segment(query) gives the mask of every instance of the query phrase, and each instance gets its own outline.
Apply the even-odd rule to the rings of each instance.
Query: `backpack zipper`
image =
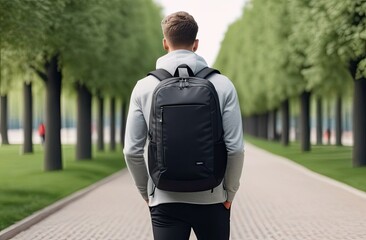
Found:
[[[163,140],[162,138],[161,141],[161,147],[160,145],[161,151],[161,156],[163,167],[164,168],[166,167],[165,158],[165,156],[163,144]],[[160,109],[161,117],[159,121],[160,122],[161,132],[161,137],[163,138],[163,119],[164,111],[164,107],[161,107]]]
[[[164,108],[162,107],[160,107],[160,108],[161,117],[159,121],[162,125],[163,123],[163,118]]]

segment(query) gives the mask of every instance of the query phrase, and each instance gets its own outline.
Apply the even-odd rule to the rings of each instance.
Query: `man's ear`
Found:
[[[169,52],[169,46],[166,39],[164,37],[163,40],[163,48],[167,51]]]
[[[200,40],[196,39],[193,44],[192,51],[193,49],[193,52],[197,51],[199,43],[199,41]]]

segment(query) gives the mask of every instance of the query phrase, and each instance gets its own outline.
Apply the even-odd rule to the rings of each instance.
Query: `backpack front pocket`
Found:
[[[185,180],[194,180],[206,178],[212,174],[213,167],[212,165],[213,151],[212,147],[213,145],[211,115],[209,106],[205,105],[172,105],[163,107],[162,130],[162,156],[166,169],[163,176],[168,179]]]

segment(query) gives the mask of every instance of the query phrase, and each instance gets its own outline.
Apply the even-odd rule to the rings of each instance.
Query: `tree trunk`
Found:
[[[259,115],[255,114],[256,115],[252,115],[247,118],[248,120],[247,124],[248,132],[251,135],[255,137],[259,137]]]
[[[44,163],[45,161],[45,171],[59,170],[63,169],[62,168],[61,132],[60,134],[61,126],[61,96],[62,76],[58,64],[58,57],[54,56],[45,66],[47,75],[46,88],[46,118],[45,125],[46,129]]]
[[[244,133],[248,133],[246,134],[250,133],[248,131],[248,117],[243,115],[242,116],[242,125]]]
[[[259,122],[259,130],[258,128],[259,137],[263,139],[268,139],[268,112],[265,113],[258,116],[260,117],[258,118]]]
[[[1,144],[6,145],[10,144],[9,143],[8,136],[8,109],[7,111],[8,105],[8,99],[6,93],[5,95],[1,95],[0,100],[1,107],[0,108],[0,115],[1,113],[0,120],[0,128],[1,140]]]
[[[289,101],[288,99],[284,101],[283,101],[281,105],[282,122],[282,126],[281,141],[284,146],[288,146],[289,144],[289,133],[290,127],[289,123],[290,118],[289,109]]]
[[[366,78],[362,78],[362,79],[354,81],[354,85],[353,116],[353,166],[357,167],[358,166],[366,166],[366,149],[365,145],[366,141],[366,109],[365,105],[366,101]]]
[[[269,121],[268,132],[269,130],[268,137],[269,139],[274,141],[278,140],[277,135],[277,109],[273,109],[275,110],[270,111],[269,116]]]
[[[97,131],[97,150],[100,151],[104,151],[104,101],[103,97],[99,95],[98,98],[98,112]]]
[[[33,84],[24,82],[23,87],[23,111],[24,109],[23,118],[23,130],[24,136],[23,149],[23,153],[31,153],[33,152],[32,133],[33,127],[32,129],[33,123],[33,116],[32,118],[33,112],[33,106],[32,89],[32,85]]]
[[[116,150],[116,146],[115,129],[116,116],[115,105],[115,99],[113,96],[110,100],[110,149],[111,151],[115,151]]]
[[[310,140],[310,92],[308,92],[304,91],[301,95],[301,103],[300,124],[301,150],[304,151],[310,151],[311,147]]]
[[[246,130],[244,130],[246,134],[254,136],[253,131],[253,116],[246,116],[244,120],[244,125]]]
[[[90,92],[85,85],[78,84],[77,89],[78,94],[77,103],[77,132],[76,155],[76,159],[79,160],[88,159],[92,159],[92,128],[91,124],[92,110],[92,96]]]
[[[256,137],[260,137],[260,115],[256,114],[253,117],[253,126],[254,136]]]
[[[342,146],[342,131],[343,133],[342,126],[342,97],[339,95],[338,94],[336,101],[335,118],[335,131],[336,145],[338,146]]]
[[[122,101],[121,108],[121,125],[120,130],[121,136],[120,136],[122,147],[123,149],[125,142],[125,133],[126,129],[127,113],[127,103],[126,101]]]
[[[323,129],[322,123],[323,119],[322,112],[323,112],[322,105],[322,100],[319,96],[316,100],[316,141],[317,145],[322,145]]]

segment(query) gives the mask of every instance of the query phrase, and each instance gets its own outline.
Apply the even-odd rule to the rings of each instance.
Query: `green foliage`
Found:
[[[74,161],[75,156],[73,147],[69,145],[63,145],[64,162],[65,168],[63,171],[48,172],[43,172],[43,151],[41,145],[35,145],[35,153],[30,155],[19,155],[19,150],[22,146],[16,145],[10,146],[2,146],[0,153],[0,207],[1,211],[0,220],[0,231],[10,225],[28,216],[34,212],[56,201],[109,175],[123,168],[125,165],[120,151],[104,153],[97,152],[93,161]]]
[[[278,107],[283,100],[295,97],[305,90],[310,91],[317,95],[330,96],[341,93],[349,93],[352,85],[352,78],[358,78],[365,77],[366,55],[366,2],[362,0],[348,0],[344,1],[322,0],[252,0],[245,6],[242,17],[232,24],[229,28],[222,43],[215,65],[234,82],[238,91],[243,113],[247,115],[264,112]],[[350,68],[353,63],[357,66],[354,75]]]
[[[25,78],[24,74],[26,69],[19,69],[18,65],[27,65],[40,71],[44,71],[44,66],[47,61],[54,56],[58,56],[60,67],[62,71],[65,87],[74,88],[75,83],[85,84],[92,92],[126,97],[137,79],[153,68],[156,59],[162,52],[161,47],[160,10],[152,0],[82,0],[78,1],[64,0],[31,0],[27,1],[17,0],[0,0],[1,12],[1,26],[0,31],[2,51],[20,51],[24,58],[13,60],[1,69],[7,72],[9,67],[17,70]],[[7,85],[12,81],[19,79],[11,76],[2,76],[3,83]]]
[[[47,29],[54,24],[57,18],[56,16],[60,15],[68,0],[57,0],[53,1],[49,0],[30,0],[26,1],[22,0],[0,0],[0,21],[1,25],[0,29],[0,33],[2,44],[6,43],[17,48],[26,49],[31,50],[43,46]]]
[[[304,11],[305,11],[308,19],[299,19],[300,24],[295,24],[294,27],[295,27],[301,24],[306,34],[297,32],[297,39],[304,37],[308,38],[307,44],[303,46],[307,53],[307,60],[310,67],[303,72],[307,79],[309,88],[314,89],[323,94],[330,94],[344,91],[345,88],[350,88],[351,84],[351,76],[348,69],[348,61],[343,61],[344,56],[339,55],[345,46],[341,42],[341,36],[336,32],[343,33],[349,30],[344,29],[344,24],[348,17],[349,17],[347,12],[344,16],[338,14],[334,15],[334,10],[338,11],[341,5],[345,6],[347,5],[346,1],[336,3],[329,1],[327,3],[324,1],[311,1]]]
[[[219,68],[232,79],[237,88],[241,102],[242,111],[246,115],[253,113],[261,113],[267,110],[275,108],[285,99],[299,92],[298,81],[294,81],[290,74],[289,67],[289,58],[286,47],[287,47],[288,26],[285,24],[287,20],[287,8],[284,1],[257,0],[249,3],[244,9],[242,18],[230,26],[223,42],[215,66]]]
[[[1,95],[6,94],[11,87],[11,82],[9,81],[5,81],[5,79],[9,79],[10,78],[15,77],[17,70],[16,72],[17,66],[13,63],[17,63],[16,59],[16,55],[14,52],[7,50],[3,49],[2,51],[1,49],[0,62],[0,70],[1,68],[0,75],[0,93]]]
[[[111,5],[111,9],[108,11],[109,17],[106,34],[107,38],[107,44],[103,53],[104,57],[100,58],[101,63],[104,67],[100,73],[100,77],[96,80],[103,90],[110,95],[120,97],[127,98],[136,81],[140,78],[145,76],[146,72],[154,68],[156,58],[162,54],[161,40],[162,38],[160,26],[161,17],[160,11],[151,0],[125,1],[115,0],[115,4]],[[102,78],[109,81],[100,81]],[[119,5],[118,9],[115,5]]]
[[[77,1],[67,6],[64,16],[63,27],[67,35],[64,50],[61,55],[64,77],[72,83],[77,82],[81,84],[85,84],[94,94],[99,93],[120,97],[127,97],[136,80],[149,69],[153,66],[155,59],[161,54],[155,50],[162,48],[155,43],[161,42],[161,36],[153,33],[161,32],[159,28],[160,14],[160,10],[155,7],[151,0],[146,0],[130,1],[132,0],[88,1]]]

